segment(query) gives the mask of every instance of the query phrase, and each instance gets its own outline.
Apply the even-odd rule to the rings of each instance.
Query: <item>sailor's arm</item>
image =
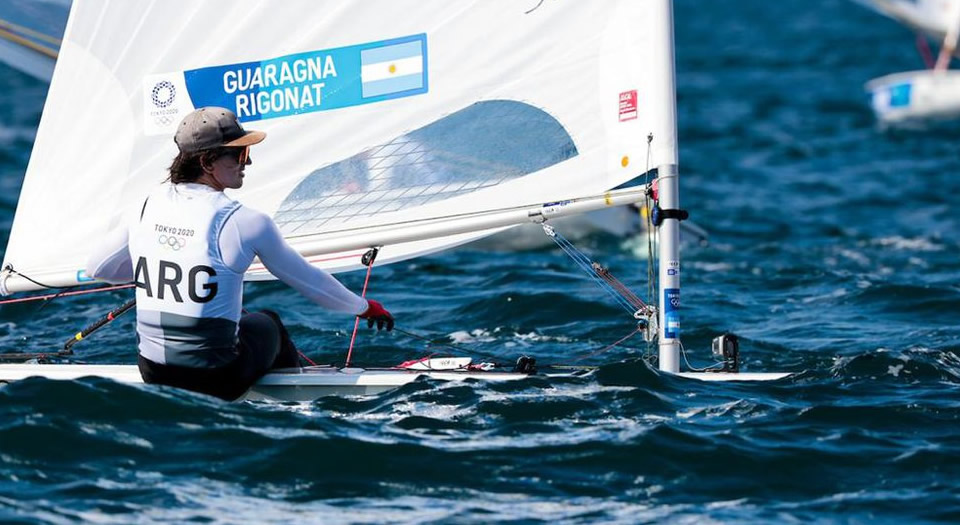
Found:
[[[273,220],[261,212],[242,206],[227,222],[221,235],[221,247],[226,261],[229,257],[228,244],[239,242],[249,257],[247,264],[252,260],[252,255],[258,256],[268,270],[275,276],[320,306],[333,310],[356,315],[366,312],[369,306],[366,300],[353,293],[327,272],[311,265],[285,241]]]
[[[116,284],[129,282],[133,280],[133,273],[128,244],[128,229],[122,220],[100,242],[95,245],[94,251],[87,260],[85,271],[88,277]]]

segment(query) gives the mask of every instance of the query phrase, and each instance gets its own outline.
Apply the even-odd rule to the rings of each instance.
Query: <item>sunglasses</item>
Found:
[[[250,146],[246,146],[242,147],[233,147],[224,149],[222,156],[227,156],[235,158],[240,166],[245,166],[250,158]]]

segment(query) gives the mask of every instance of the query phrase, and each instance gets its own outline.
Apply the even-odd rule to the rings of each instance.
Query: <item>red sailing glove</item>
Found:
[[[387,331],[391,331],[394,326],[394,317],[384,308],[380,302],[374,300],[368,299],[368,309],[358,316],[368,320],[368,328],[372,328],[375,322],[376,322],[378,330],[382,330],[386,322]]]

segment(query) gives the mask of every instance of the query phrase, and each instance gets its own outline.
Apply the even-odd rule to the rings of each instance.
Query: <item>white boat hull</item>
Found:
[[[265,375],[244,397],[251,400],[292,401],[309,401],[332,395],[364,395],[380,393],[412,382],[422,377],[444,380],[473,380],[496,381],[519,380],[530,376],[522,373],[487,371],[434,371],[391,369],[366,369],[352,368],[340,369],[333,367],[318,366],[278,371]],[[41,377],[53,380],[72,380],[92,376],[108,378],[121,383],[136,384],[143,383],[137,365],[27,364],[1,364],[0,369],[0,383],[17,381],[32,377]]]
[[[277,371],[266,375],[246,394],[245,399],[275,401],[311,401],[327,396],[372,395],[402,386],[424,377],[448,381],[476,380],[483,381],[507,381],[525,379],[531,375],[511,372],[453,370],[435,371],[396,369],[371,369],[349,368],[342,369],[326,366],[319,366]],[[137,365],[27,364],[0,364],[0,383],[8,383],[34,377],[41,377],[53,380],[73,380],[92,376],[108,378],[121,383],[143,384]],[[781,379],[790,374],[783,373],[705,373],[684,372],[677,374],[681,377],[709,381],[765,381]],[[573,376],[578,371],[542,374],[550,377]]]
[[[773,381],[785,378],[791,375],[791,373],[777,372],[766,373],[756,372],[722,373],[724,372],[683,372],[676,374],[681,377],[705,381]]]
[[[878,120],[883,123],[893,125],[919,123],[924,121],[945,120],[960,118],[960,71],[940,71],[924,70],[893,74],[875,79],[867,83],[865,87],[871,98],[871,103]]]

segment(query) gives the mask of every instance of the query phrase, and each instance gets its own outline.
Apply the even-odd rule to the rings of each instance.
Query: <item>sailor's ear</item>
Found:
[[[215,154],[210,152],[205,152],[198,158],[199,162],[202,172],[213,172],[213,163],[217,160],[218,156]]]

